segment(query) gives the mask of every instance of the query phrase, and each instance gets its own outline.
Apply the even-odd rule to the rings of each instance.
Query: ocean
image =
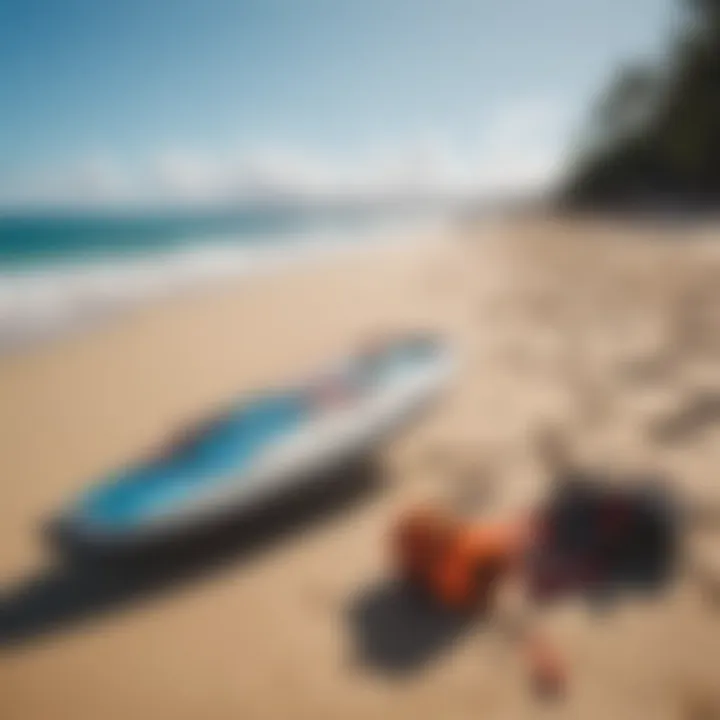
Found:
[[[435,223],[439,218],[405,212],[332,209],[250,207],[232,211],[115,213],[37,213],[0,216],[0,352],[11,351],[69,331],[93,325],[122,310],[195,287],[268,271],[303,261],[327,257],[346,250],[399,237],[401,230]]]

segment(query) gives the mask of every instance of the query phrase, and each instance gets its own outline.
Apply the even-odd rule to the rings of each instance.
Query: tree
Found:
[[[631,66],[619,73],[594,111],[588,141],[564,192],[564,198],[573,204],[614,203],[637,200],[638,196],[667,196],[670,192],[681,199],[720,198],[720,0],[688,0],[684,7],[682,31],[668,53],[668,61],[658,68]]]

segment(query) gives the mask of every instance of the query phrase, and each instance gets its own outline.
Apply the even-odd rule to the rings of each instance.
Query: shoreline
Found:
[[[447,231],[451,222],[436,220],[420,224],[390,223],[360,230],[317,230],[253,242],[249,239],[182,246],[148,254],[128,254],[78,260],[60,259],[37,265],[0,270],[0,354],[21,352],[26,348],[40,345],[47,339],[61,338],[64,334],[97,327],[105,321],[126,311],[214,287],[250,280],[254,277],[290,272],[299,267],[342,260],[343,256],[403,244],[409,237],[414,242]]]

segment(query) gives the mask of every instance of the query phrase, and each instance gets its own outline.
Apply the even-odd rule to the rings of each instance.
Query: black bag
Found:
[[[590,568],[594,584],[606,587],[617,585],[644,587],[658,587],[671,578],[677,555],[680,524],[678,507],[667,485],[655,479],[630,479],[621,485],[604,482],[600,476],[578,475],[569,478],[560,485],[547,504],[543,517],[543,526],[547,529],[546,551],[576,568]]]

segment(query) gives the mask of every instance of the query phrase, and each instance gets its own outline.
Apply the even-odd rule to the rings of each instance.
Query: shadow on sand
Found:
[[[474,625],[482,620],[476,613],[454,613],[443,609],[401,583],[392,581],[387,581],[371,587],[359,595],[351,605],[349,612],[349,622],[353,636],[355,661],[359,664],[397,678],[401,678],[421,669],[437,658]]]
[[[367,589],[353,601],[348,612],[354,650],[354,661],[359,665],[397,679],[401,679],[421,670],[436,660],[472,629],[496,621],[500,618],[476,613],[460,613],[442,609],[398,583],[388,581]],[[622,600],[632,596],[642,595],[648,598],[659,595],[667,585],[656,577],[649,579],[638,571],[636,575],[568,593],[564,592],[533,600],[538,608],[548,607],[571,595],[584,602],[590,611],[599,618],[612,611]],[[505,630],[510,641],[513,637],[512,628]]]
[[[673,413],[666,417],[659,418],[650,426],[650,434],[653,439],[663,444],[679,443],[691,439],[693,435],[701,432],[711,426],[720,422],[720,392],[705,391],[691,397]]]
[[[380,476],[374,457],[367,457],[305,482],[289,496],[275,498],[249,513],[245,512],[217,526],[208,527],[172,542],[120,557],[103,557],[68,551],[65,547],[59,548],[58,563],[35,577],[26,580],[4,592],[0,608],[0,648],[9,648],[83,620],[199,578],[226,565],[236,564],[291,538],[357,505],[378,489]]]

